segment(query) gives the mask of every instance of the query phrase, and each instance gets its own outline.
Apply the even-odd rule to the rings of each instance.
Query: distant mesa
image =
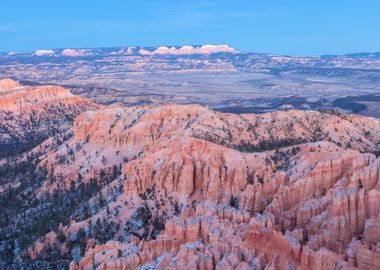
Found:
[[[143,55],[189,55],[202,54],[225,53],[237,53],[238,51],[232,48],[227,45],[203,45],[201,46],[185,46],[179,47],[173,46],[171,47],[163,46],[153,49],[152,48],[140,47],[137,52],[138,54]],[[128,50],[120,50],[111,54],[122,54],[126,53],[129,54],[133,54],[133,48],[129,47],[128,46]]]
[[[78,56],[82,56],[89,55],[89,50],[87,49],[80,49],[80,50],[68,48],[69,49],[58,50],[57,52],[53,50],[49,49],[50,50],[37,50],[32,54],[35,56],[73,56],[71,57]]]
[[[153,53],[149,51],[144,49],[140,49],[139,52],[139,54],[144,55],[150,55]]]
[[[227,45],[205,45],[197,47],[189,46],[183,46],[179,48],[173,47],[168,47],[162,46],[157,49],[152,53],[157,54],[203,54],[224,53],[236,53],[237,51]]]
[[[86,52],[82,50],[69,49],[65,49],[60,53],[64,56],[81,56],[86,55]]]
[[[238,53],[237,50],[225,44],[220,45],[214,45],[184,46],[169,46],[151,47],[134,47],[120,48],[112,52],[107,52],[108,54],[115,55],[133,54],[146,55],[207,55],[217,53]],[[92,49],[94,48],[80,49],[67,48],[65,49],[45,49],[37,50],[28,54],[30,55],[39,57],[46,56],[68,56],[72,57],[81,56],[86,56],[102,54],[104,48]],[[7,55],[11,56],[19,54],[19,53],[12,52]]]
[[[34,53],[35,56],[50,56],[55,54],[56,53],[52,50],[36,50]]]

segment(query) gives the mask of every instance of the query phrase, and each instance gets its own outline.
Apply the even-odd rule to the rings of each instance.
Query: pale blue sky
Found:
[[[144,1],[112,0],[103,1],[97,0],[62,0],[58,1],[36,0],[0,0],[0,51],[19,51],[54,48],[102,47],[134,45],[148,46],[165,45],[228,44],[242,51],[264,52],[298,55],[340,54],[352,52],[380,51],[380,0],[374,0],[208,0],[182,1],[148,0]]]

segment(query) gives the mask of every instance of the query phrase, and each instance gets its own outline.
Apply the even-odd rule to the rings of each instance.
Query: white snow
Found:
[[[34,55],[39,56],[53,55],[56,53],[52,50],[36,50],[34,54]]]
[[[174,47],[173,47],[169,49],[169,48],[164,46],[160,46],[160,47],[156,49],[153,53],[156,54],[174,54],[177,49]]]
[[[153,53],[147,50],[141,49],[139,50],[139,54],[146,55],[150,55]]]
[[[61,54],[64,56],[79,56],[84,55],[84,52],[79,50],[71,49],[64,49]]]
[[[127,52],[127,54],[132,54],[133,53],[133,49],[130,47],[128,47]]]
[[[204,45],[199,48],[199,53],[206,54],[223,52],[234,53],[238,52],[236,50],[232,48],[227,45]]]
[[[227,45],[204,45],[199,47],[187,46],[183,46],[179,48],[173,47],[171,47],[161,46],[154,51],[153,50],[153,54],[160,54],[158,55],[169,54],[178,55],[185,54],[183,55],[190,54],[205,54],[220,53],[224,52],[225,53],[236,53],[237,51]]]

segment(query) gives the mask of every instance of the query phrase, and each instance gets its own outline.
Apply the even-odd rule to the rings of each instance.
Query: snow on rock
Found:
[[[153,53],[154,54],[161,54],[159,55],[168,54],[180,55],[183,54],[203,54],[224,53],[236,53],[237,51],[227,45],[204,45],[199,47],[187,46],[183,46],[179,48],[162,46],[156,49]]]
[[[149,51],[144,49],[140,49],[139,52],[139,54],[144,55],[152,55],[152,52]]]
[[[52,50],[36,50],[34,53],[35,56],[50,56],[55,54],[56,53]]]
[[[133,52],[133,48],[132,47],[128,47],[127,52],[127,54],[132,54]]]
[[[237,51],[227,45],[204,45],[202,46],[195,47],[191,46],[183,46],[179,48],[175,47],[170,47],[162,46],[158,47],[155,51],[151,52],[148,53],[150,54],[157,54],[161,55],[170,54],[178,55],[183,54],[202,54],[223,53],[236,53]],[[140,49],[140,54],[142,54],[141,51]]]
[[[64,56],[80,56],[87,55],[85,51],[81,50],[69,49],[64,49],[61,54]]]
[[[212,53],[218,53],[223,52],[230,53],[234,53],[238,52],[236,50],[232,48],[227,45],[204,45],[199,48],[199,53],[207,54]]]

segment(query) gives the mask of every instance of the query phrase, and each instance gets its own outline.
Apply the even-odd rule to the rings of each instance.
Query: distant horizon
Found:
[[[332,56],[342,56],[354,54],[373,54],[380,53],[380,49],[373,51],[352,51],[344,53],[337,54],[331,53],[316,55],[303,55],[283,54],[272,52],[265,52],[251,51],[241,50],[226,43],[221,43],[219,44],[184,44],[176,45],[168,44],[170,45],[165,44],[155,45],[119,45],[103,46],[99,46],[73,47],[75,46],[67,47],[43,48],[32,49],[19,51],[14,50],[4,51],[0,51],[0,53],[13,53],[17,54],[28,53],[45,50],[60,50],[71,49],[75,50],[96,49],[101,49],[124,48],[152,48],[167,47],[169,48],[174,47],[179,48],[185,46],[192,46],[217,45],[215,46],[222,45],[226,45],[238,51],[236,53],[253,53],[270,55],[274,55],[296,57],[309,57]]]

